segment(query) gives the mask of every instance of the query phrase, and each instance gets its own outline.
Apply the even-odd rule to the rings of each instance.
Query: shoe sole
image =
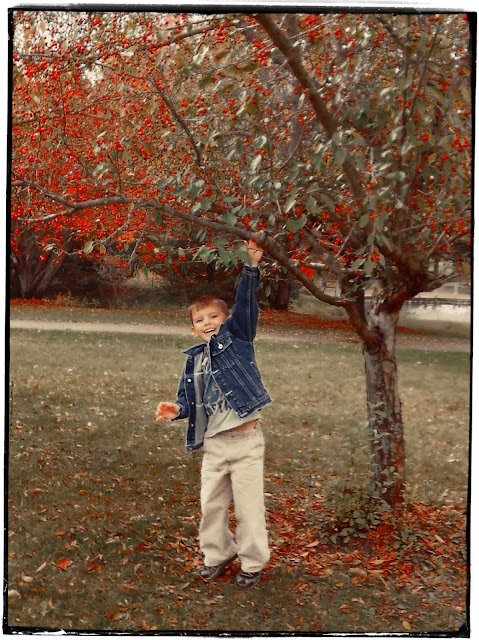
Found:
[[[218,568],[214,573],[207,577],[201,576],[203,575],[198,574],[198,577],[205,582],[209,582],[222,575],[223,575],[228,565],[232,563],[236,559],[237,555],[236,553],[234,556],[227,560],[225,562],[218,566]]]
[[[238,584],[238,582],[235,583],[236,587],[241,590],[244,590],[252,588],[258,585],[261,579],[261,574],[255,581],[249,584],[244,585]]]

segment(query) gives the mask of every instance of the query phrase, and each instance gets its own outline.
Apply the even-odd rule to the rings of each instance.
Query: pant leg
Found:
[[[215,438],[206,438],[203,447],[204,451],[201,474],[201,504],[202,516],[199,531],[199,538],[200,548],[204,556],[204,563],[208,566],[214,566],[233,556],[238,550],[229,527],[229,509],[232,499],[232,491],[230,474],[228,462],[225,458],[224,454],[227,449],[222,441]]]
[[[234,454],[230,453],[230,464],[234,506],[237,523],[236,540],[242,570],[249,572],[261,571],[270,558],[270,554],[266,524],[264,497],[264,437],[261,428],[257,427],[253,430],[238,433]]]

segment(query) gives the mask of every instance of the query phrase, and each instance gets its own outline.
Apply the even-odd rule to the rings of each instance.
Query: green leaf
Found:
[[[347,157],[348,153],[346,149],[343,147],[339,147],[333,150],[333,156],[334,160],[340,164],[344,164],[343,163]]]
[[[423,119],[424,116],[426,111],[427,105],[426,101],[420,98],[419,97],[416,101],[416,105],[418,110],[418,112]]]
[[[91,240],[90,240],[86,242],[83,248],[83,252],[86,256],[87,255],[92,251],[94,246],[94,242]]]
[[[214,252],[208,247],[204,245],[203,244],[196,252],[193,258],[195,260],[198,258],[202,260],[204,262],[209,263],[213,261],[214,257]]]
[[[266,135],[262,135],[255,139],[253,144],[255,149],[260,149],[268,147],[268,139]]]
[[[191,185],[188,193],[191,199],[194,200],[195,200],[200,190],[197,184],[198,183],[192,183]]]
[[[296,220],[292,219],[288,219],[286,222],[286,228],[292,232],[296,232],[303,228],[307,221],[307,218],[304,214],[301,218]]]
[[[200,204],[200,208],[204,211],[209,211],[212,207],[213,203],[211,199],[204,197],[203,199],[202,197]]]
[[[371,258],[368,257],[368,258],[365,264],[364,269],[366,275],[369,276],[372,274],[374,266],[372,261]]]
[[[237,261],[235,256],[230,252],[219,246],[218,251],[219,255],[225,266],[230,266],[231,264],[235,264]]]
[[[321,193],[321,197],[323,201],[326,205],[330,211],[334,212],[335,210],[335,205],[333,200],[327,194]]]
[[[316,199],[312,197],[310,197],[306,202],[306,208],[309,213],[313,215],[318,213],[318,204]]]
[[[212,78],[213,78],[213,74],[208,74],[204,76],[203,76],[199,82],[198,84],[199,88],[204,88],[209,85],[213,83]]]
[[[409,137],[413,142],[416,141],[416,128],[413,119],[409,119],[406,125],[406,130]]]
[[[175,178],[176,177],[172,176],[171,177],[164,179],[158,182],[156,186],[158,187],[156,188],[162,188],[169,185],[174,182]]]
[[[444,95],[440,90],[433,86],[429,84],[425,86],[425,93],[434,98],[439,102],[442,102],[444,99]]]
[[[370,220],[370,215],[368,214],[364,214],[360,217],[359,221],[359,225],[361,228],[365,228],[368,224]]]
[[[321,145],[316,151],[314,155],[312,157],[312,161],[316,168],[318,168],[321,164],[324,154],[326,150],[326,146],[325,145]]]
[[[249,254],[245,247],[245,246],[242,241],[234,244],[233,249],[234,253],[237,255],[240,260],[244,262],[248,262],[249,258]]]
[[[399,89],[402,93],[404,91],[411,86],[412,82],[412,77],[402,76],[400,78],[398,83]]]
[[[250,170],[253,172],[255,172],[261,163],[262,157],[260,154],[256,154],[250,165]]]
[[[352,270],[356,270],[358,269],[364,264],[365,260],[364,258],[358,258],[351,264],[351,268]]]
[[[285,213],[289,212],[296,202],[296,198],[294,194],[292,195],[290,195],[286,200],[284,210]]]
[[[228,211],[227,213],[222,216],[222,218],[228,225],[233,226],[235,225],[237,221],[237,217],[232,211]]]

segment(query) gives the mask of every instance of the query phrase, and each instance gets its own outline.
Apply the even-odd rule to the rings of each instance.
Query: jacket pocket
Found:
[[[234,344],[230,336],[226,335],[217,340],[214,344],[211,350],[213,374],[215,369],[230,369],[240,365],[240,359],[238,355]]]

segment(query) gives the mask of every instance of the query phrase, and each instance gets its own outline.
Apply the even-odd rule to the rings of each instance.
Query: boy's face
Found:
[[[221,325],[229,316],[218,306],[213,304],[204,307],[199,310],[192,311],[192,333],[205,342],[209,342],[211,336],[217,333]]]

